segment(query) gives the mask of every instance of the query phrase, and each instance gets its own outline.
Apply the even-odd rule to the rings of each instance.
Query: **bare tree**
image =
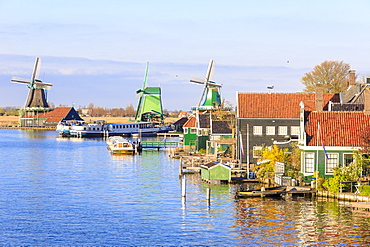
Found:
[[[348,76],[350,69],[350,64],[346,63],[342,61],[325,61],[319,65],[316,65],[312,71],[305,74],[301,79],[301,82],[307,87],[302,91],[307,92],[315,92],[317,82],[318,83],[322,83],[324,87],[324,93],[338,93],[345,90],[348,85]]]

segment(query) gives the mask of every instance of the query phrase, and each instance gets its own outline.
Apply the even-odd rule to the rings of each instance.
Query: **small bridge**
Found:
[[[142,148],[155,148],[159,150],[161,148],[174,148],[179,146],[179,143],[177,142],[173,142],[149,141],[143,141],[141,144]]]

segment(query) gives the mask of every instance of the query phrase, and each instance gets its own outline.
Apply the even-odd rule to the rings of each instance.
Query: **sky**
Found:
[[[171,0],[107,0],[103,1],[87,0],[65,0],[61,1],[47,0],[0,0],[0,107],[11,106],[24,106],[28,89],[24,85],[9,83],[12,76],[30,78],[35,58],[39,56],[42,60],[40,79],[54,85],[48,93],[48,101],[58,105],[88,106],[90,102],[103,107],[125,107],[131,103],[136,107],[135,91],[142,86],[146,62],[149,62],[148,86],[162,86],[163,108],[170,110],[188,110],[198,102],[203,90],[202,86],[188,83],[191,77],[204,78],[211,58],[216,62],[213,81],[223,85],[221,90],[223,99],[235,105],[237,92],[268,92],[267,86],[274,85],[274,92],[296,92],[304,90],[300,78],[325,60],[335,60],[347,62],[361,76],[370,75],[368,63],[370,18],[368,14],[370,1],[347,1],[255,0],[189,0],[185,1]]]

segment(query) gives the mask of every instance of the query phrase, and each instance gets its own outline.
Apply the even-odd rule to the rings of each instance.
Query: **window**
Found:
[[[288,134],[288,130],[287,126],[279,126],[278,129],[278,135],[284,135],[284,136]]]
[[[262,146],[254,146],[253,149],[253,158],[261,158],[262,156]]]
[[[192,134],[196,134],[196,129],[192,128],[190,130],[191,135]]]
[[[312,153],[304,153],[304,169],[305,173],[313,173],[314,171],[314,153],[310,152]]]
[[[184,134],[188,134],[188,128],[184,127],[183,130]]]
[[[291,129],[291,135],[299,136],[300,132],[300,127],[298,126],[292,126]]]
[[[262,135],[262,126],[253,126],[253,135]]]
[[[266,126],[266,135],[275,135],[275,126]]]
[[[334,166],[335,168],[338,164],[338,154],[336,153],[329,153],[327,154],[328,158],[326,160],[326,168],[325,170],[326,174],[332,174],[333,172]]]
[[[354,159],[353,156],[352,152],[351,154],[346,153],[348,154],[343,154],[343,166],[347,166],[351,163],[352,163]]]

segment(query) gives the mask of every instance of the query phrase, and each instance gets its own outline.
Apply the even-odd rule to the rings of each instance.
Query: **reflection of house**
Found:
[[[228,166],[224,164],[213,161],[209,163],[204,165],[201,165],[201,175],[202,179],[208,181],[206,182],[214,183],[218,183],[223,181],[230,182],[231,180],[231,168]]]
[[[240,137],[242,142],[238,149],[243,148],[244,155],[242,158],[242,163],[256,163],[257,159],[261,157],[261,150],[263,145],[269,146],[276,144],[283,148],[290,147],[290,142],[297,141],[300,133],[300,103],[304,101],[305,110],[311,111],[316,109],[320,111],[328,109],[329,102],[339,102],[339,95],[335,94],[323,94],[322,87],[319,87],[318,93],[238,93],[237,98],[237,127],[238,145],[240,142]]]
[[[56,127],[57,124],[61,121],[76,120],[80,121],[83,120],[79,115],[77,111],[72,107],[58,107],[54,109],[54,110],[43,113],[38,114],[32,118],[24,119],[24,115],[21,120],[26,121],[28,121],[27,126],[40,127]]]

